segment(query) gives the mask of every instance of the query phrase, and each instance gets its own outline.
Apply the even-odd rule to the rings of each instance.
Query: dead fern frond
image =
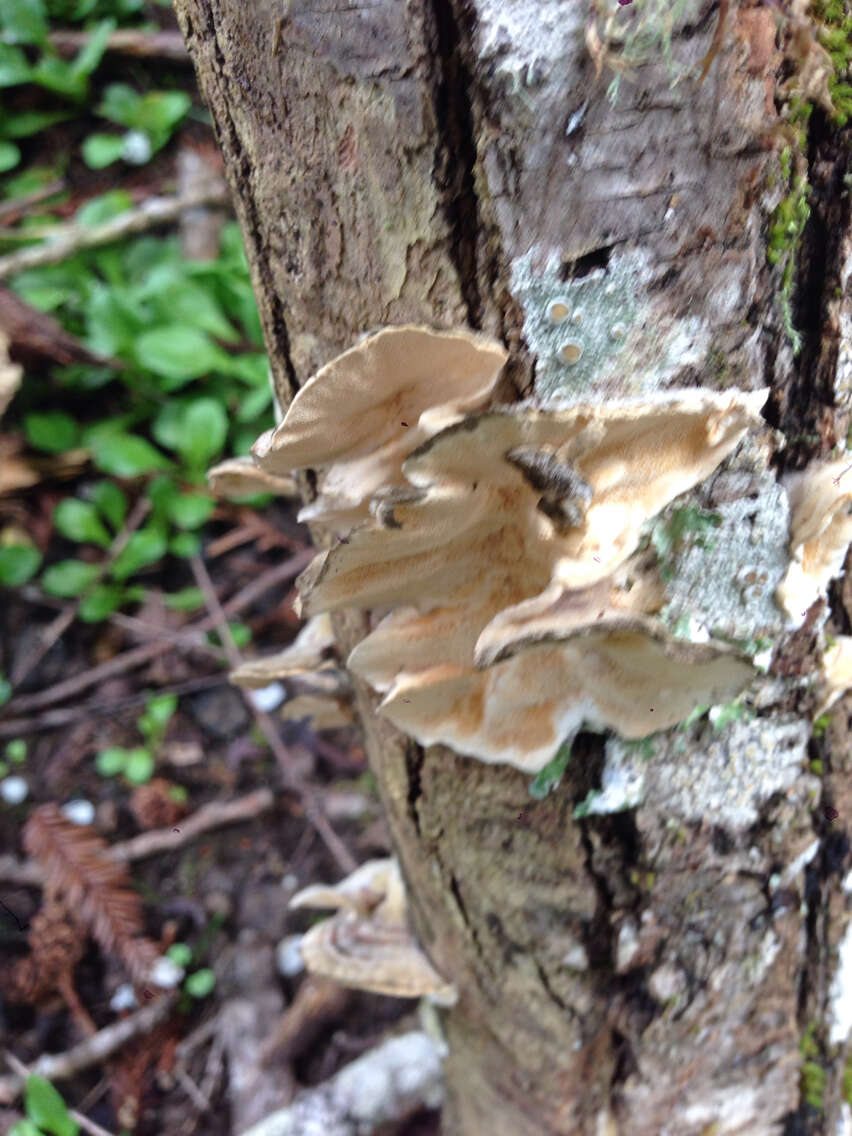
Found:
[[[0,975],[0,990],[9,1002],[38,1004],[57,990],[70,990],[73,971],[84,951],[84,938],[80,930],[71,924],[64,909],[59,904],[48,902],[40,912],[33,917],[28,934],[30,955],[17,960]]]
[[[65,907],[75,921],[89,931],[104,951],[112,954],[122,961],[135,981],[144,984],[159,950],[153,941],[143,937],[143,913],[139,896],[130,889],[126,866],[110,858],[104,841],[94,834],[67,820],[53,803],[38,807],[31,813],[24,829],[23,840],[25,849],[41,866],[45,875],[45,902],[57,901]]]

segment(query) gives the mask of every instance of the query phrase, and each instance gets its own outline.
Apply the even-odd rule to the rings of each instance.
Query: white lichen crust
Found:
[[[806,722],[763,718],[735,721],[717,731],[707,722],[653,736],[647,748],[630,745],[618,738],[607,739],[606,756],[602,778],[603,794],[589,803],[588,812],[596,813],[618,811],[644,804],[676,820],[687,822],[710,818],[713,823],[733,830],[747,828],[758,820],[760,807],[776,793],[786,792],[800,776],[805,763],[810,732]]]

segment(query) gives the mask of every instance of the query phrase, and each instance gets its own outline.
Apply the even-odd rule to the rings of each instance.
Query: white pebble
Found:
[[[276,681],[264,687],[249,691],[249,699],[258,710],[265,712],[270,712],[277,708],[286,698],[285,688],[281,683]]]
[[[295,977],[304,970],[305,966],[301,951],[302,935],[292,935],[281,940],[278,944],[276,950],[276,963],[278,971],[282,976],[289,978]]]
[[[125,134],[123,148],[121,156],[128,163],[140,165],[145,164],[152,155],[152,146],[148,135],[141,131],[131,130]]]
[[[155,960],[149,975],[149,979],[153,984],[163,988],[172,988],[178,985],[184,976],[184,969],[180,967],[169,958],[162,956]]]
[[[95,816],[95,808],[92,802],[85,799],[73,799],[62,806],[61,811],[66,818],[73,823],[82,826],[87,826],[93,823]]]
[[[115,1012],[134,1009],[138,1003],[133,987],[128,983],[124,983],[117,988],[110,1001],[110,1008]]]
[[[27,798],[29,791],[27,783],[21,776],[12,775],[5,778],[0,782],[0,796],[6,804],[15,805],[22,803]]]

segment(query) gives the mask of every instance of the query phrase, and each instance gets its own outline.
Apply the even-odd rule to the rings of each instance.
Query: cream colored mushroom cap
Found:
[[[343,353],[317,372],[298,392],[279,427],[254,451],[263,467],[274,473],[326,466],[372,455],[417,426],[423,413],[434,407],[450,406],[461,412],[481,404],[490,394],[508,355],[498,343],[466,331],[435,331],[418,325],[385,328]]]
[[[301,951],[307,971],[338,981],[343,985],[396,997],[412,998],[426,996],[442,1005],[452,1005],[456,999],[455,989],[436,972],[408,929],[406,892],[396,860],[370,861],[337,886],[308,888],[293,897],[290,907],[332,907],[338,909],[335,915],[311,928],[302,938]]]
[[[852,636],[840,636],[824,654],[822,660],[822,667],[824,687],[824,696],[817,712],[817,717],[830,709],[848,690],[852,689]]]
[[[791,503],[791,564],[777,591],[777,599],[788,615],[791,626],[800,626],[812,604],[824,595],[831,579],[841,573],[847,550],[852,538],[852,453],[843,460],[827,463],[815,463],[801,473],[784,479]]]
[[[613,619],[607,628],[570,626],[563,633],[552,627],[544,637],[512,642],[510,655],[481,670],[449,665],[413,674],[400,673],[379,708],[394,724],[424,745],[440,743],[486,762],[510,764],[528,773],[537,773],[551,760],[560,743],[586,723],[596,729],[611,728],[626,738],[640,738],[684,720],[698,704],[729,701],[747,685],[754,673],[751,666],[724,648],[676,640],[646,618],[624,617],[620,626]]]
[[[207,474],[208,484],[212,492],[219,496],[239,496],[260,493],[272,493],[285,497],[298,497],[298,489],[293,477],[273,475],[259,468],[250,456],[244,456],[228,459],[211,468]]]
[[[230,674],[230,680],[236,685],[250,689],[261,688],[278,679],[288,678],[317,671],[326,666],[334,665],[327,660],[327,655],[334,646],[335,638],[330,616],[324,613],[308,620],[290,645],[273,655],[246,660]]]
[[[22,367],[10,361],[8,353],[8,337],[0,331],[0,416],[2,416],[12,399],[20,384],[22,375]]]

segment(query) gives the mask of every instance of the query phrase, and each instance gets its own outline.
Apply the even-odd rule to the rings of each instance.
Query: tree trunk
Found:
[[[758,483],[823,456],[845,436],[852,388],[852,239],[848,136],[808,77],[808,17],[759,0],[648,0],[618,20],[647,18],[660,35],[637,59],[640,41],[605,41],[615,1],[562,0],[378,0],[350,6],[291,0],[177,0],[178,13],[221,144],[250,258],[279,402],[284,405],[315,370],[369,329],[406,322],[483,329],[512,351],[506,397],[549,400],[581,389],[589,399],[677,386],[772,388],[765,416],[779,430],[772,473],[755,457]],[[814,620],[778,645],[771,683],[751,725],[668,733],[638,806],[573,818],[612,756],[600,736],[581,735],[562,786],[542,801],[530,797],[528,776],[435,747],[424,751],[375,714],[370,691],[358,690],[362,723],[412,901],[416,931],[439,971],[459,988],[459,1004],[444,1017],[449,1050],[443,1131],[467,1136],[763,1134],[834,1130],[842,1108],[843,1012],[830,975],[846,920],[840,883],[851,862],[846,830],[852,816],[848,706],[838,703],[824,737],[811,740],[812,703],[798,678],[816,665]],[[570,372],[554,354],[544,307],[564,294],[575,304],[579,360]],[[776,224],[803,196],[808,177],[810,218],[798,229]],[[831,590],[834,630],[849,631],[850,593]],[[811,1064],[829,1071],[824,1091],[799,1073],[804,1034]],[[365,632],[365,618],[351,616],[339,628],[347,648]],[[806,126],[789,111],[804,97],[819,101]],[[713,760],[722,760],[716,784],[701,782]],[[610,81],[631,54],[613,103]]]

